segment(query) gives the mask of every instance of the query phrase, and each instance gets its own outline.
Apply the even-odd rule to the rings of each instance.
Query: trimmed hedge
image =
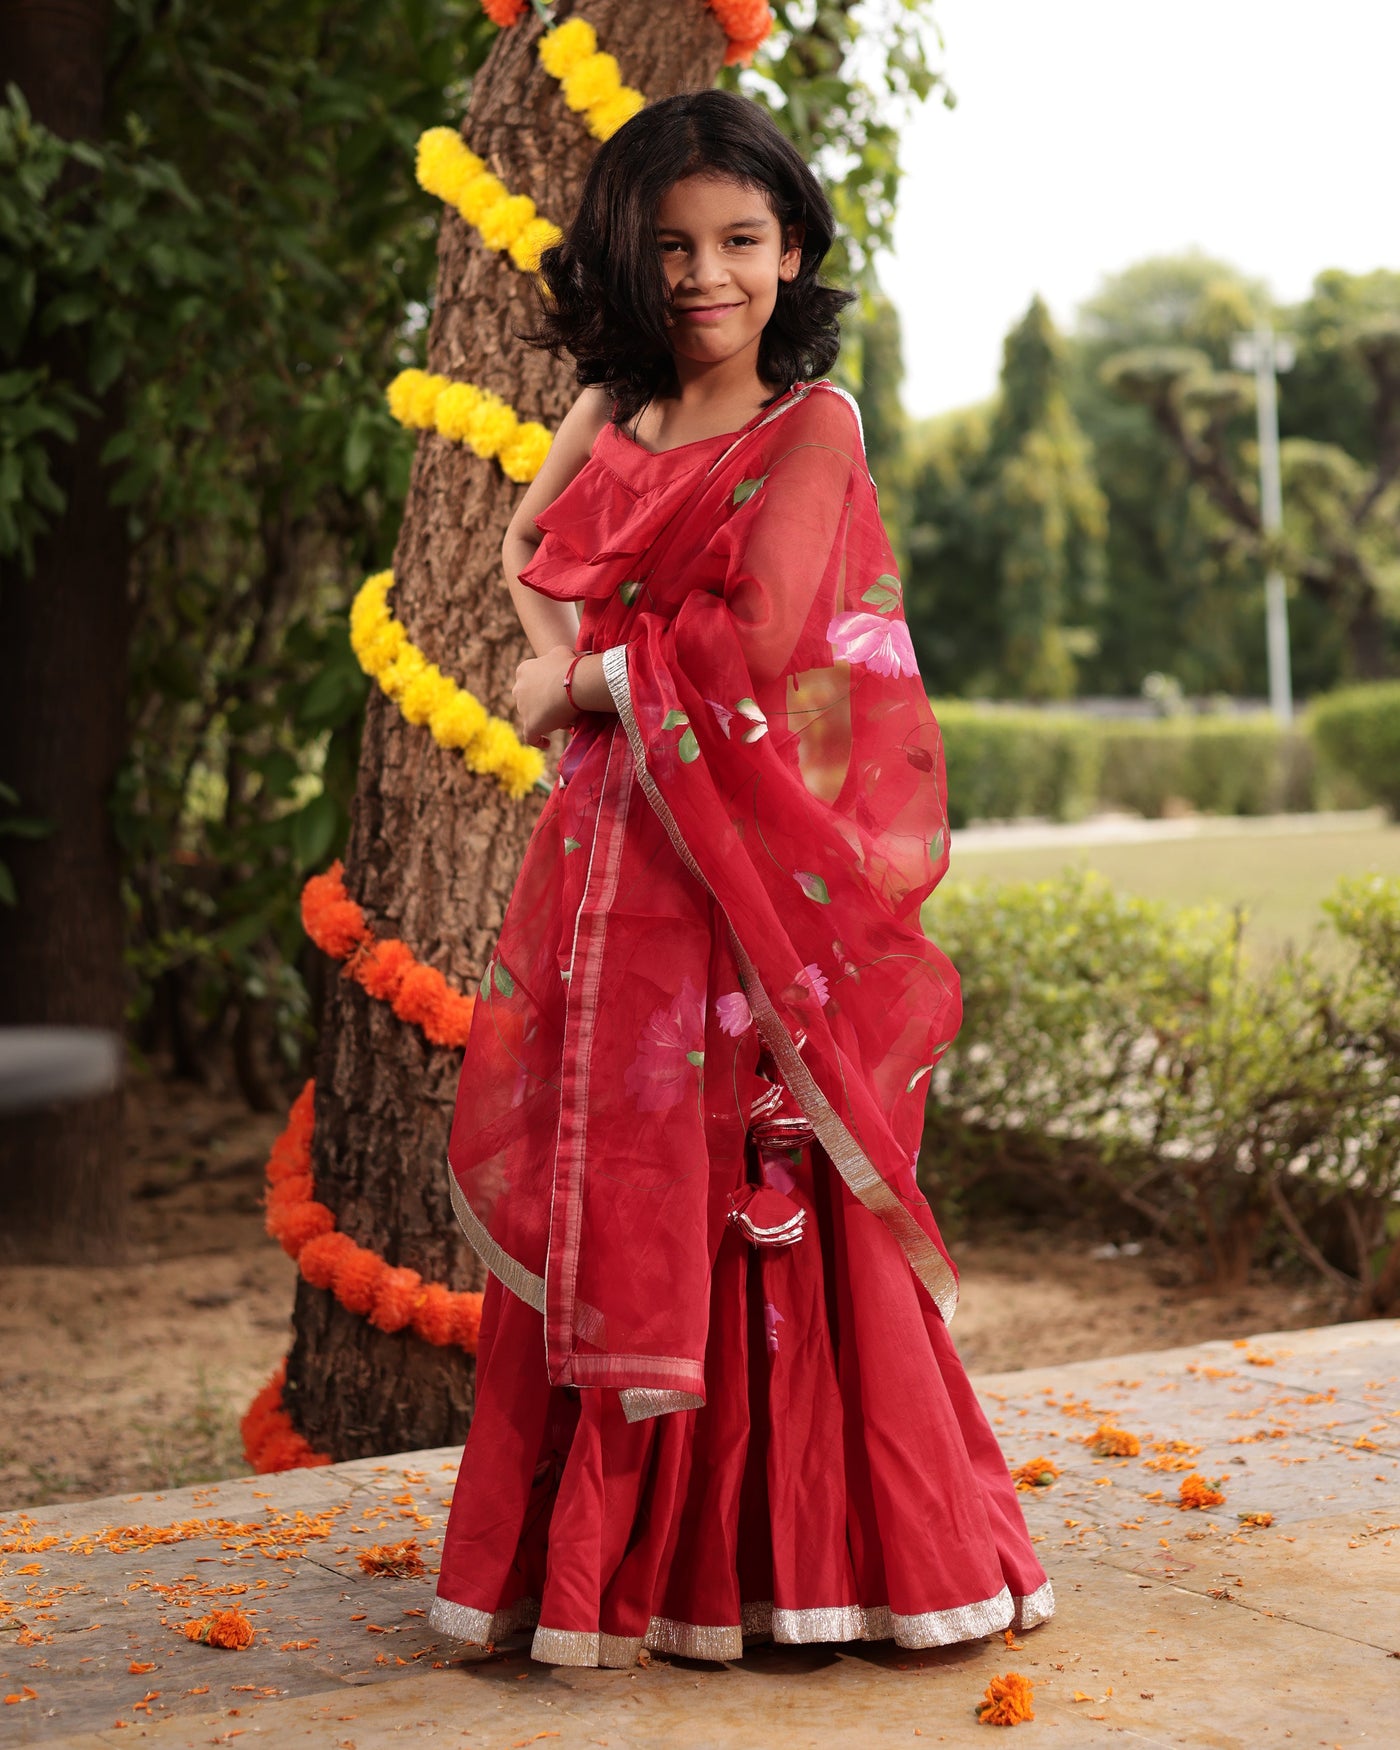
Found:
[[[1100,807],[1128,809],[1154,819],[1184,809],[1223,815],[1252,815],[1381,801],[1400,817],[1400,682],[1349,688],[1313,701],[1290,730],[1281,730],[1270,717],[1188,716],[1143,720],[1104,719],[1067,711],[1047,711],[954,699],[932,702],[944,734],[951,825],[956,829],[974,820],[1008,820],[1030,815],[1071,822]]]
[[[1400,680],[1350,686],[1314,700],[1306,712],[1308,726],[1326,778],[1350,780],[1367,799],[1385,804],[1394,818],[1400,818]]]
[[[1080,819],[1092,810],[1098,797],[1102,747],[1099,723],[1081,714],[1053,713],[1010,707],[985,708],[969,701],[951,700],[933,704],[944,737],[950,824],[955,829],[974,819],[1008,819],[1032,814],[1062,821]]]

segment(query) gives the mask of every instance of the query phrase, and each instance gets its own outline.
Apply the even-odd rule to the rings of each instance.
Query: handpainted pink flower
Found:
[[[709,705],[716,718],[722,732],[727,738],[730,733],[730,724],[735,713],[723,704],[715,700],[707,698],[705,702]]]
[[[772,1302],[765,1302],[765,1318],[767,1347],[770,1353],[778,1354],[779,1344],[777,1326],[785,1321],[783,1316]]]
[[[811,963],[804,967],[798,976],[798,981],[806,986],[817,998],[820,1005],[825,1006],[829,999],[828,982],[818,963]]]
[[[694,1071],[703,1062],[703,999],[687,974],[677,995],[670,1003],[658,1006],[649,1017],[638,1043],[637,1056],[623,1075],[626,1092],[635,1095],[638,1111],[647,1112],[670,1110],[696,1088]]]
[[[836,615],[829,623],[826,634],[836,660],[849,662],[890,678],[917,674],[917,665],[908,626],[902,619],[894,619],[881,614],[857,611]]]
[[[752,1016],[749,1003],[741,990],[720,996],[715,1002],[716,1015],[721,1029],[729,1037],[740,1037],[752,1023]]]

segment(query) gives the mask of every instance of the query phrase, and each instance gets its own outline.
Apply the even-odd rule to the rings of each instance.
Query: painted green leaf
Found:
[[[882,574],[861,596],[862,601],[871,604],[881,613],[887,613],[898,607],[902,597],[902,586],[898,577],[892,574]]]
[[[934,837],[930,845],[930,859],[936,862],[942,858],[945,844],[945,830],[941,827]]]
[[[693,729],[687,728],[682,735],[678,743],[679,758],[686,763],[691,763],[699,757],[700,751],[698,740]]]
[[[934,1065],[931,1063],[918,1067],[910,1077],[906,1085],[906,1092],[912,1091],[923,1077],[930,1073]]]
[[[580,847],[577,839],[564,839],[564,856],[571,857]]]
[[[630,606],[634,601],[641,587],[641,580],[637,579],[625,580],[620,586],[618,594],[624,605]]]
[[[825,880],[818,874],[808,871],[794,871],[794,877],[801,889],[810,899],[823,904],[830,903],[829,891]]]
[[[737,507],[748,501],[760,488],[765,483],[766,476],[742,480],[735,488],[732,497],[732,504]]]
[[[661,726],[663,731],[669,730],[679,726],[688,724],[689,719],[684,711],[673,708],[666,713]]]
[[[686,1053],[687,1062],[694,1066],[699,1067],[703,1064],[704,1058],[704,1054],[703,1050],[693,1050]]]
[[[498,959],[494,962],[493,977],[495,988],[501,995],[508,998],[514,996],[515,986],[513,978],[502,961]]]

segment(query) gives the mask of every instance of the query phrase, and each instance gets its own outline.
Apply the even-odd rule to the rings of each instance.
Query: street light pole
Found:
[[[1252,370],[1255,378],[1260,477],[1261,523],[1266,536],[1276,535],[1282,526],[1282,507],[1276,373],[1290,369],[1296,357],[1291,339],[1276,335],[1269,324],[1262,320],[1252,334],[1238,335],[1232,346],[1232,361],[1238,370]],[[1293,719],[1290,654],[1284,579],[1276,565],[1271,565],[1266,577],[1266,631],[1270,705],[1277,723],[1286,728]]]

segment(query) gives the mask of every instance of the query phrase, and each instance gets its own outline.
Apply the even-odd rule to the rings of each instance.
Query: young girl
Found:
[[[884,1638],[921,1648],[1038,1625],[1054,1610],[1005,1462],[948,1335],[958,1280],[914,1175],[930,1072],[961,1024],[958,974],[920,929],[920,908],[949,863],[943,744],[918,675],[853,400],[820,376],[836,356],[843,294],[817,282],[834,224],[820,185],[760,108],[731,94],[707,90],[650,104],[598,151],[569,234],[541,263],[549,295],[536,343],[571,352],[583,388],[505,537],[503,566],[534,656],[519,664],[514,701],[531,742],[567,726],[571,737],[480,985],[449,1144],[454,1208],[488,1270],[474,1410],[445,1538],[432,1627],[478,1645],[533,1625],[533,1656],[560,1664],[629,1666],[643,1647],[714,1661],[740,1657],[745,1641],[829,1642]]]

